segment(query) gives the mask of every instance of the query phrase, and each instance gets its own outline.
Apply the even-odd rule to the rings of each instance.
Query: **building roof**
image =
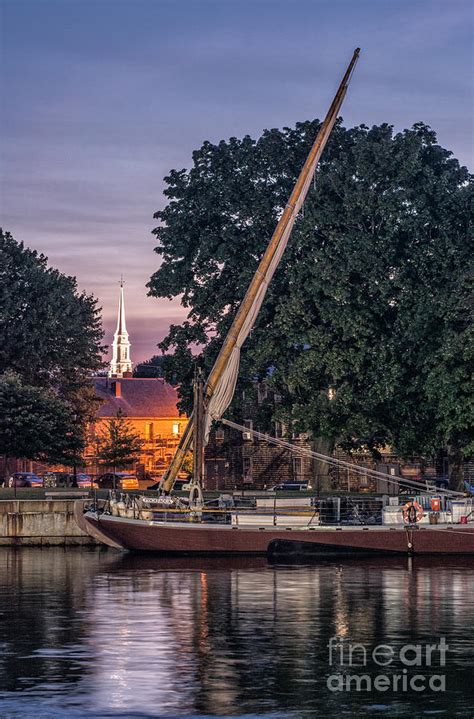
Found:
[[[177,408],[178,397],[176,388],[167,383],[162,378],[119,378],[97,377],[93,379],[97,396],[103,401],[97,412],[97,416],[104,418],[115,417],[119,409],[127,416],[131,418],[148,417],[157,417],[179,418],[180,414]]]

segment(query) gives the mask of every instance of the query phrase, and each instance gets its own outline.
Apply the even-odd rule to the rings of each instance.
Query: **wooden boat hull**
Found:
[[[310,528],[288,528],[226,525],[198,523],[145,521],[88,512],[82,518],[88,531],[108,544],[128,550],[152,552],[167,554],[266,554],[276,546],[287,547],[289,543],[296,550],[298,545],[311,545],[311,549],[323,553],[442,554],[474,554],[474,525],[443,525],[416,527],[343,527],[321,526]]]
[[[100,542],[116,549],[123,549],[122,545],[119,544],[110,539],[100,531],[100,526],[87,521],[84,511],[83,503],[79,502],[74,502],[74,518],[76,523],[81,530],[93,538],[96,542]]]

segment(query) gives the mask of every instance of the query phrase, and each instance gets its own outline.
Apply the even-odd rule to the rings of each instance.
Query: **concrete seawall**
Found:
[[[71,545],[94,545],[98,543],[80,529],[74,518],[74,506],[77,501],[84,504],[86,500],[62,499],[52,500],[0,500],[0,546],[21,546],[25,545],[36,546]]]

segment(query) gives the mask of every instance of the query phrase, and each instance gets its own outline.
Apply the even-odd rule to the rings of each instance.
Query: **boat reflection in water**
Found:
[[[2,637],[0,716],[32,716],[40,705],[51,717],[126,716],[139,711],[143,716],[256,714],[307,711],[309,716],[354,716],[382,706],[398,717],[421,716],[425,711],[445,712],[439,716],[471,716],[474,699],[471,674],[473,655],[470,627],[474,624],[474,560],[467,558],[369,558],[354,560],[327,560],[314,565],[272,565],[262,558],[168,558],[122,555],[112,552],[20,549],[1,551]],[[446,692],[330,692],[326,681],[335,668],[328,665],[328,643],[334,635],[370,648],[387,643],[397,654],[405,643],[435,643],[444,636],[449,646],[446,667],[413,668],[413,673],[445,673]],[[375,676],[382,671],[371,660],[363,672]],[[403,669],[397,659],[381,673],[390,674]]]

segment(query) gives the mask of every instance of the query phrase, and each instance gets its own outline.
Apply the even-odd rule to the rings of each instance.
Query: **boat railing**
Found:
[[[384,511],[391,507],[393,514],[399,515],[398,521],[402,521],[401,514],[401,502],[406,502],[406,497],[395,504],[392,500],[388,505],[386,497],[328,497],[322,498],[310,497],[297,499],[293,498],[263,499],[257,500],[251,505],[239,506],[238,497],[230,503],[213,500],[196,507],[187,506],[182,503],[177,505],[170,500],[168,504],[164,504],[159,499],[125,493],[111,492],[104,507],[105,513],[137,520],[156,521],[168,523],[199,522],[239,526],[261,522],[266,525],[277,526],[283,524],[312,527],[316,525],[333,526],[375,526],[385,524]],[[438,496],[440,521],[451,523],[474,521],[474,499],[453,500]],[[411,497],[410,501],[418,502],[425,512],[426,518],[432,513],[431,498],[423,495]]]
[[[384,500],[380,498],[343,498],[339,497],[321,498],[309,497],[304,500],[286,499],[282,498],[263,500],[241,506],[238,499],[227,502],[210,501],[199,507],[171,504],[163,504],[156,498],[111,491],[105,505],[104,510],[107,514],[150,521],[171,522],[201,522],[239,525],[250,521],[254,518],[260,518],[268,524],[278,525],[283,521],[292,522],[302,526],[319,524],[330,525],[351,524],[356,525],[381,524]]]

